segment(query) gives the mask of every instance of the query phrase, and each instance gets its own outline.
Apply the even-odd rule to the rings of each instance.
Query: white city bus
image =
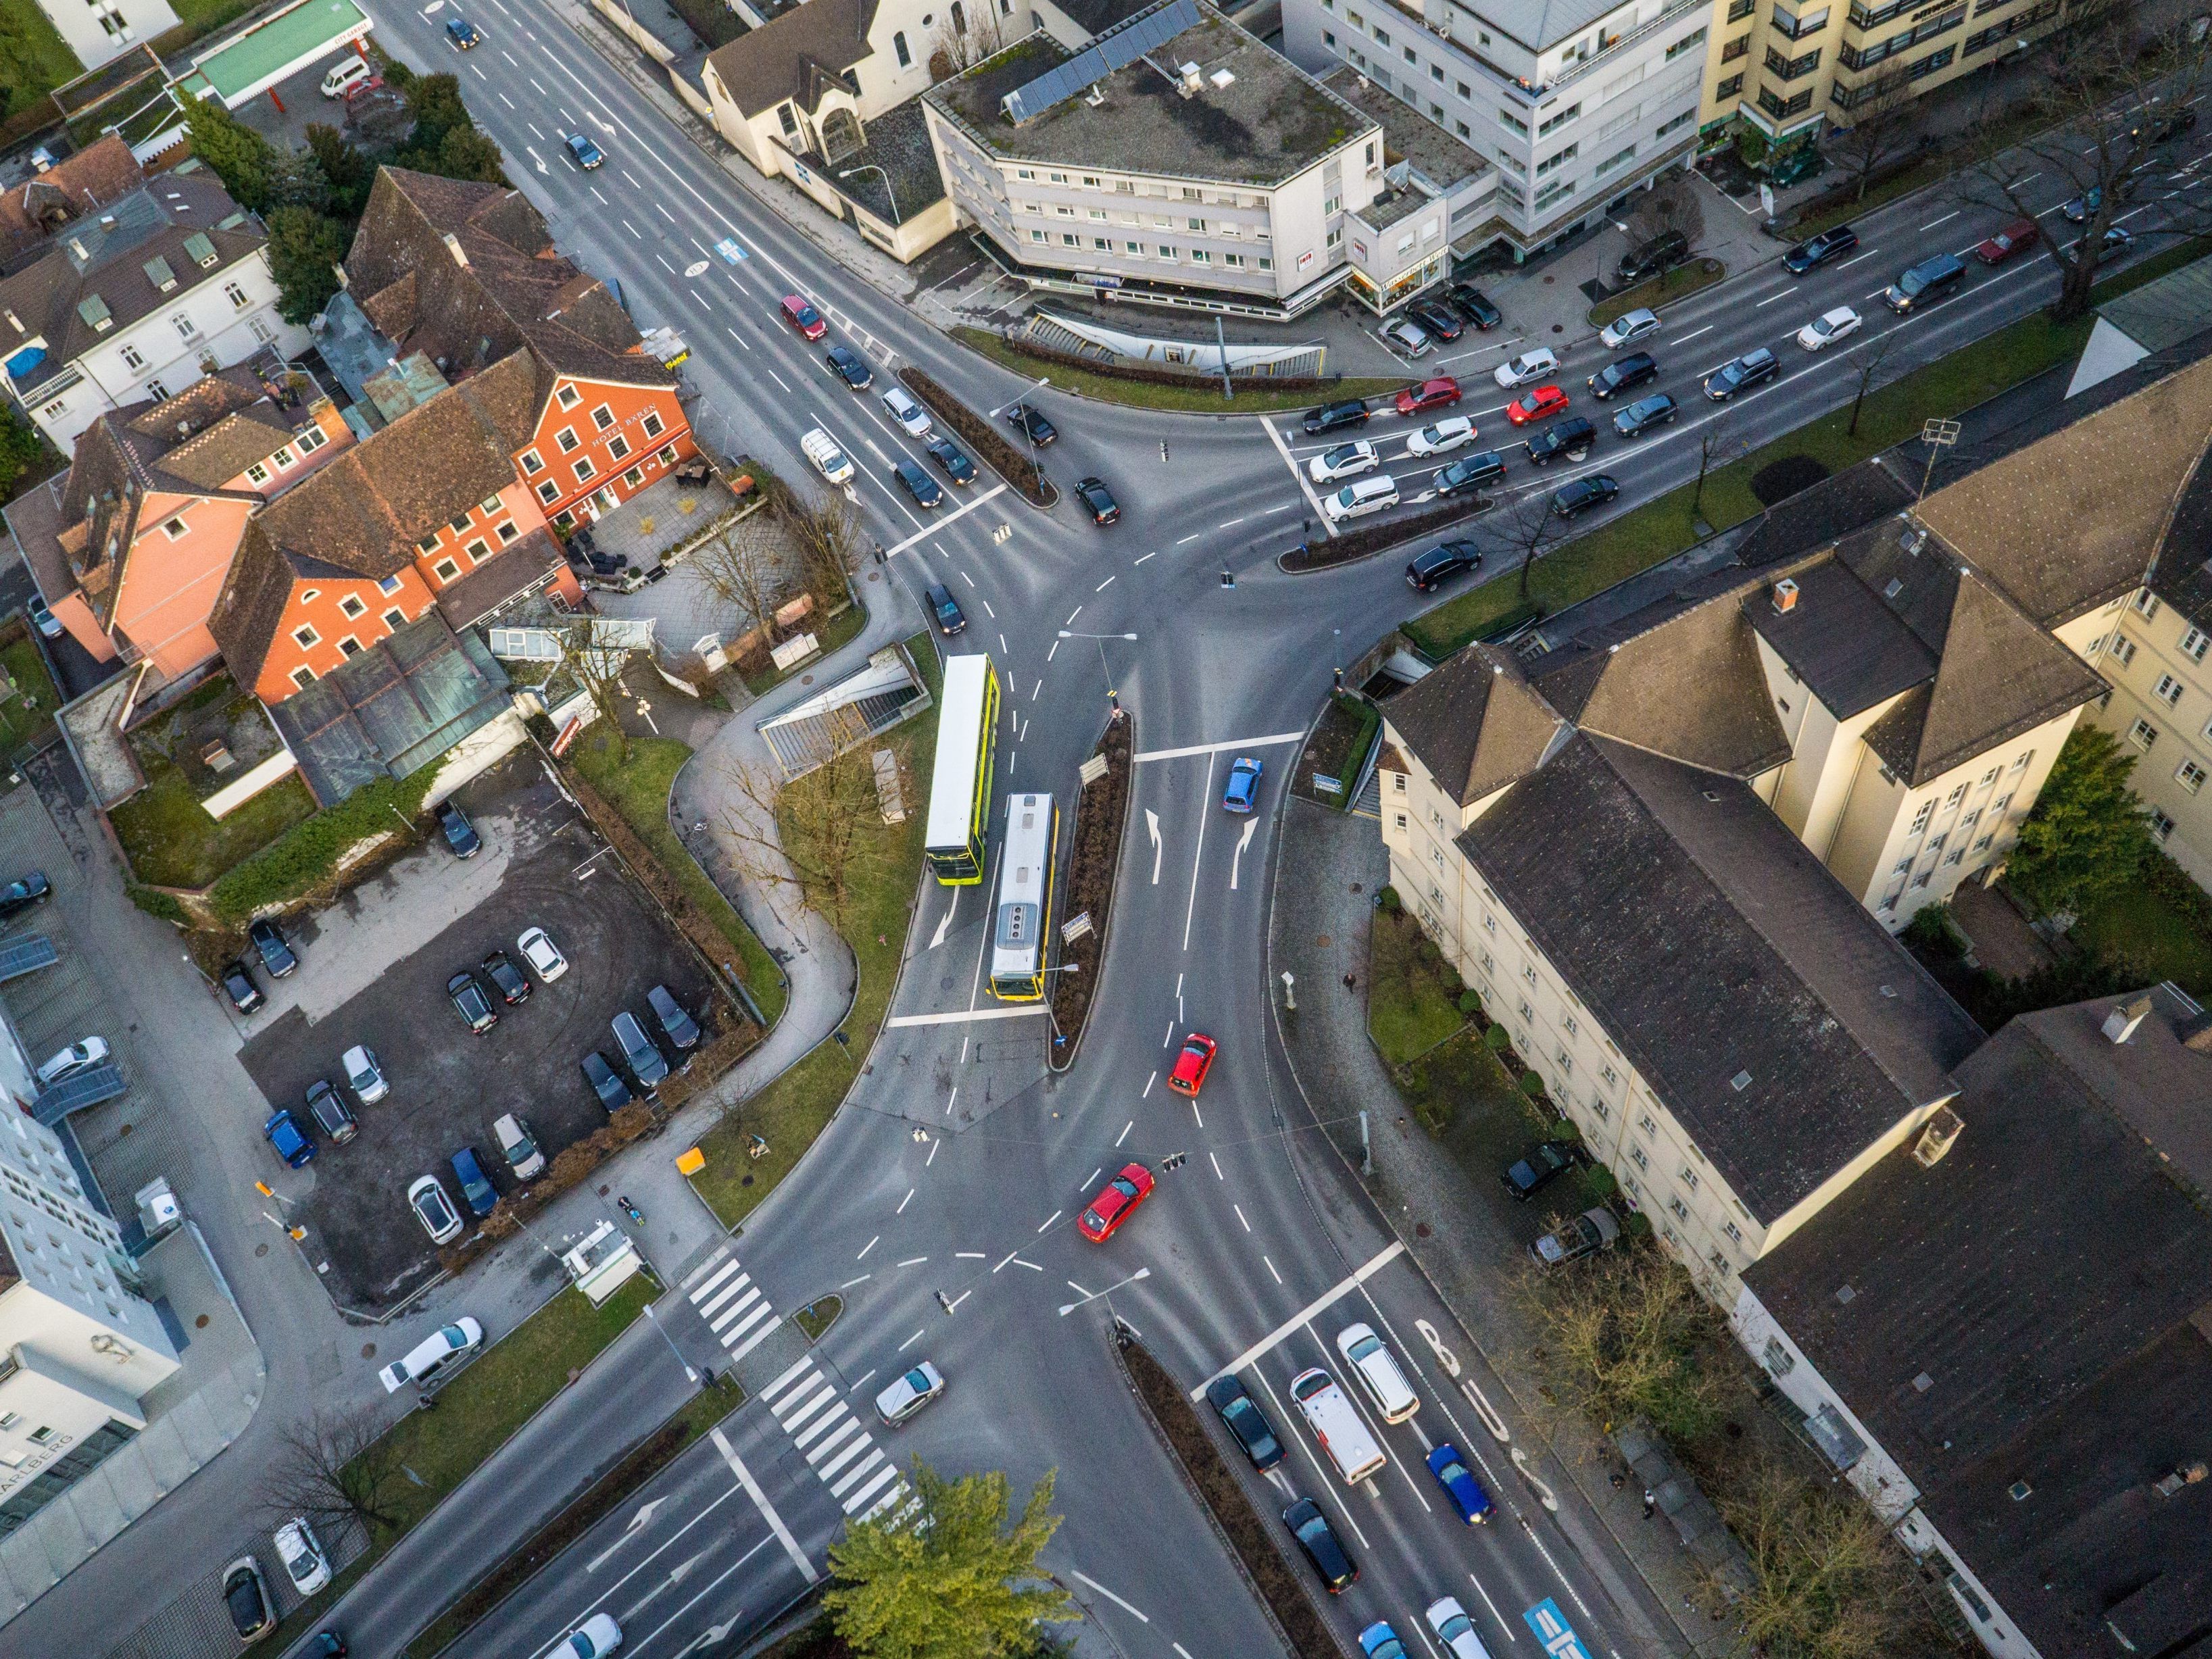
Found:
[[[949,885],[976,884],[982,880],[1000,693],[999,678],[988,654],[965,654],[951,657],[945,665],[927,830],[926,857],[939,882]]]
[[[1056,805],[1050,794],[1031,793],[1009,796],[994,931],[990,986],[994,995],[1005,1001],[1037,1000],[1044,995],[1047,975],[1057,817]]]

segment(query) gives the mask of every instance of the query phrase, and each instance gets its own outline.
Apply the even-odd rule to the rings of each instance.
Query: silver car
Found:
[[[383,1099],[389,1091],[388,1082],[374,1052],[364,1045],[355,1045],[344,1052],[341,1063],[349,1086],[365,1105]]]
[[[904,1373],[877,1395],[875,1403],[879,1417],[887,1428],[898,1426],[926,1407],[944,1392],[946,1385],[941,1372],[926,1360]]]

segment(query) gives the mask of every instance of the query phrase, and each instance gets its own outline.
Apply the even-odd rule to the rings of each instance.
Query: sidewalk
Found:
[[[1347,971],[1365,980],[1373,896],[1389,879],[1388,860],[1374,821],[1294,799],[1286,807],[1276,891],[1297,896],[1296,906],[1277,905],[1267,969],[1271,982],[1287,969],[1297,977],[1299,1008],[1280,1022],[1302,1091],[1323,1121],[1349,1115],[1320,1109],[1328,1101],[1372,1102],[1372,1197],[1513,1396],[1516,1434],[1540,1441],[1552,1426],[1551,1450],[1643,1583],[1626,1583],[1621,1611],[1632,1624],[1659,1615],[1666,1624],[1643,1630],[1651,1656],[1721,1656],[1740,1645],[1734,1625],[1693,1611],[1702,1602],[1700,1568],[1665,1521],[1644,1517],[1638,1480],[1614,1488],[1607,1477],[1622,1467],[1620,1455],[1584,1423],[1547,1424],[1524,1357],[1539,1339],[1513,1304],[1508,1285],[1521,1244],[1502,1228],[1492,1201],[1398,1103],[1399,1097],[1365,1031],[1366,995],[1341,987]],[[1358,1130],[1334,1130],[1338,1150],[1357,1168]]]

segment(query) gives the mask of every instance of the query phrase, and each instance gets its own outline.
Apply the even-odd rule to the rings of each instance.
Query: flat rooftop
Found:
[[[1200,22],[1095,83],[1103,100],[1091,104],[1082,88],[1017,127],[1002,111],[1002,100],[1072,56],[1050,37],[1039,32],[925,96],[987,149],[1007,159],[1062,163],[1087,168],[1268,186],[1290,179],[1377,125],[1242,28],[1202,6]],[[1185,97],[1176,73],[1186,63],[1199,66],[1199,90]],[[1216,85],[1215,76],[1226,72],[1228,84]]]
[[[1437,191],[1447,196],[1467,180],[1490,171],[1489,164],[1471,147],[1406,102],[1343,65],[1322,78],[1322,86],[1376,122],[1384,131],[1386,167],[1402,161]]]

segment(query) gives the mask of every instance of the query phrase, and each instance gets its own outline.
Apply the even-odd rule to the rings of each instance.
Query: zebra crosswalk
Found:
[[[859,1520],[873,1520],[911,1498],[911,1489],[841,1395],[838,1388],[825,1378],[811,1358],[803,1358],[763,1388],[760,1395],[848,1516]]]
[[[770,1302],[732,1256],[725,1258],[689,1290],[689,1299],[734,1364],[776,1329],[777,1322]]]

